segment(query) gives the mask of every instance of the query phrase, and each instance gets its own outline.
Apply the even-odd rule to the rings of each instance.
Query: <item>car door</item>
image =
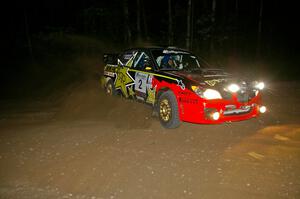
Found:
[[[137,99],[144,101],[144,102],[153,104],[154,103],[155,95],[155,91],[153,87],[152,86],[153,70],[152,72],[153,64],[147,52],[140,50],[137,54],[133,62],[132,66],[132,70],[136,71],[135,72],[134,79],[134,89],[136,96]]]
[[[127,98],[134,95],[133,89],[134,85],[134,74],[130,73],[130,71],[129,71],[132,66],[133,61],[137,53],[137,51],[135,50],[130,50],[120,54],[120,55],[118,59],[118,67],[116,71],[116,76],[114,82],[115,89],[122,93],[123,96]]]

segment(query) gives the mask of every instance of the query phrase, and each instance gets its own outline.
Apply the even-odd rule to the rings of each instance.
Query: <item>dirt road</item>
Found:
[[[228,123],[220,125],[200,125],[184,123],[177,129],[169,130],[162,128],[157,119],[151,117],[151,109],[142,104],[117,98],[108,98],[100,92],[96,82],[89,81],[66,94],[62,104],[57,105],[47,102],[31,102],[18,107],[16,102],[1,102],[0,125],[0,198],[85,198],[96,199],[170,198],[300,198],[300,84],[296,82],[273,82],[265,92],[264,99],[269,112],[260,118],[236,123]]]

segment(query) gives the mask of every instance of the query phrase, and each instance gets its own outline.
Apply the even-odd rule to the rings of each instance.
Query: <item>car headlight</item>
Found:
[[[260,90],[263,90],[265,86],[264,82],[259,82],[257,83],[256,83],[254,87]]]
[[[236,84],[230,84],[227,88],[229,91],[234,93],[240,90],[240,87]]]
[[[199,97],[204,98],[209,100],[212,99],[220,99],[222,98],[219,92],[215,90],[211,89],[206,89],[203,93],[203,89],[202,89],[198,86],[191,86],[192,89]]]
[[[222,98],[219,92],[215,90],[211,89],[206,89],[203,94],[203,97],[206,99],[220,99]]]

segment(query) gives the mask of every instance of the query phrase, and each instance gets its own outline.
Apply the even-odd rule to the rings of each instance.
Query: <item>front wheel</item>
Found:
[[[167,91],[160,95],[158,102],[158,111],[160,123],[166,128],[177,128],[180,124],[180,122],[178,108],[176,97],[174,95],[171,91]]]

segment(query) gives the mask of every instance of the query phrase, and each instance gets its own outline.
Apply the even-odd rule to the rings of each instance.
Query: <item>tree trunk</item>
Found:
[[[258,59],[260,59],[261,55],[261,42],[262,28],[262,24],[263,8],[263,0],[260,0],[259,16],[258,27],[257,38],[257,42],[256,57]]]
[[[210,37],[210,57],[213,57],[215,52],[214,42],[215,30],[214,32],[215,27],[215,23],[216,7],[216,0],[213,0],[212,3],[211,18],[211,25],[212,29]]]
[[[169,21],[168,26],[168,44],[169,46],[173,45],[173,30],[172,23],[173,25],[172,16],[172,5],[171,0],[168,0],[168,10],[169,18],[168,16]]]
[[[27,14],[25,8],[24,9],[24,21],[25,27],[26,37],[28,49],[30,57],[32,62],[34,61],[33,51],[32,48],[32,44],[29,32],[29,27],[28,23]]]
[[[193,48],[193,41],[194,33],[193,35],[194,31],[194,8],[193,1],[191,1],[191,17],[190,21],[191,19],[190,30],[190,50],[194,49]]]
[[[188,4],[187,15],[187,28],[186,43],[186,48],[189,49],[190,49],[190,45],[191,33],[191,3],[192,5],[191,1],[193,0],[188,0]]]
[[[141,12],[141,9],[140,0],[137,0],[137,42],[140,43],[141,41],[141,14],[140,16]]]
[[[124,20],[124,42],[127,44],[131,44],[131,32],[129,24],[129,17],[128,4],[127,0],[124,0],[123,3]]]
[[[149,41],[148,30],[147,22],[146,18],[146,14],[145,9],[144,0],[141,0],[142,12],[143,22],[144,30],[144,34],[146,41]]]
[[[238,21],[239,13],[238,14],[239,7],[238,0],[235,0],[235,9],[234,13],[235,11],[234,18],[234,24],[233,39],[232,51],[234,56],[238,55],[237,54],[238,49],[237,51],[238,38],[238,29],[239,31],[238,23],[239,25]]]

